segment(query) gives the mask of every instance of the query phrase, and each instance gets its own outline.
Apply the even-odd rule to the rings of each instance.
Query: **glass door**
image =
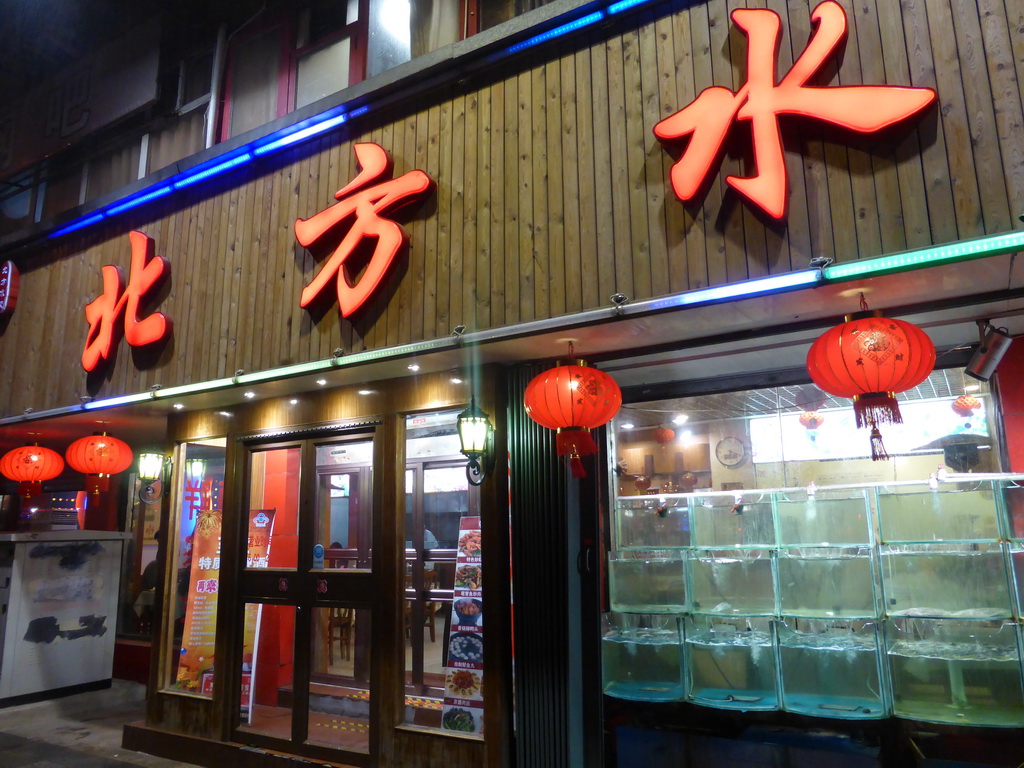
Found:
[[[243,560],[240,577],[240,642],[239,707],[234,738],[246,743],[358,765],[369,765],[373,748],[371,703],[375,688],[371,668],[371,635],[374,593],[372,472],[373,438],[365,433],[345,437],[254,445],[247,450],[248,478]]]

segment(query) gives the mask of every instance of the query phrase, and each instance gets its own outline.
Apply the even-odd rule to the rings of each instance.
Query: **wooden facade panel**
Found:
[[[616,291],[634,300],[802,268],[816,255],[842,261],[1007,231],[1024,208],[1024,46],[1017,32],[1024,20],[1019,4],[987,0],[844,0],[850,35],[841,56],[825,65],[815,85],[907,85],[936,87],[940,101],[917,121],[878,137],[847,137],[812,119],[781,119],[789,189],[787,219],[777,223],[762,215],[726,184],[725,176],[754,174],[751,134],[744,124],[731,131],[697,198],[684,205],[671,190],[670,173],[684,146],[663,147],[652,128],[715,84],[737,91],[746,81],[747,38],[729,21],[730,10],[770,8],[783,20],[776,76],[784,77],[812,37],[808,0],[713,0],[660,14],[648,11],[617,33],[537,52],[541,58],[445,97],[424,94],[352,126],[201,188],[188,200],[170,199],[25,253],[20,304],[0,338],[0,360],[8,392],[2,415],[73,405],[85,394],[104,398],[328,357],[336,347],[352,352],[444,336],[456,325],[485,329],[604,306]],[[436,194],[407,213],[408,259],[389,276],[377,304],[345,320],[331,301],[311,312],[298,307],[299,295],[329,255],[320,247],[314,255],[294,241],[293,221],[321,212],[359,171],[352,145],[379,141],[393,158],[395,175],[422,168],[437,184]],[[104,263],[128,269],[132,227],[149,235],[172,266],[171,278],[151,307],[173,318],[174,338],[157,352],[132,350],[121,340],[111,366],[88,378],[78,364],[87,330],[82,308],[99,294]]]

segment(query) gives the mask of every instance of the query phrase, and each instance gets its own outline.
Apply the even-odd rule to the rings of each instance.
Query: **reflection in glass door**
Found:
[[[244,742],[359,765],[368,764],[371,747],[371,695],[370,654],[373,600],[371,470],[374,441],[365,436],[353,439],[324,441],[297,441],[290,444],[254,447],[248,452],[249,478],[244,564],[241,575],[242,614],[238,727],[234,737]]]

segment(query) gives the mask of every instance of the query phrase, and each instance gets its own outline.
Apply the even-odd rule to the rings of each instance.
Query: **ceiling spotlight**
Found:
[[[230,417],[233,415],[229,412],[225,411],[220,411],[217,413],[221,416],[226,417]]]
[[[419,371],[421,367],[417,364],[413,363],[408,365],[408,370],[415,372]]]
[[[292,405],[297,405],[299,401],[298,399],[294,398],[293,398],[288,402]]]
[[[181,410],[185,408],[185,405],[181,403],[174,403],[172,407],[176,410]]]
[[[327,384],[327,380],[322,378],[315,381],[320,386],[324,386]]]
[[[255,397],[256,397],[256,393],[252,391],[247,391],[243,394],[247,399],[251,399]]]
[[[688,415],[684,414],[679,414],[673,418],[672,422],[676,425],[681,425],[688,421]]]
[[[633,423],[629,422],[625,422],[620,425],[620,429],[626,430],[630,430],[634,429],[635,425]]]
[[[362,390],[358,390],[358,394],[364,396],[373,394],[373,390],[364,389],[360,389]]]
[[[963,388],[965,392],[974,392],[980,390],[980,385],[976,384],[970,384],[972,385],[967,385]]]
[[[463,379],[456,376],[454,376],[450,378],[450,382],[453,384],[461,384],[463,383]]]

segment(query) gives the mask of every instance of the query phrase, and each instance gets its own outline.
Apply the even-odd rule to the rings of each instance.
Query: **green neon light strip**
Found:
[[[1006,253],[1024,250],[1024,232],[1010,232],[1002,235],[900,253],[873,259],[868,259],[828,266],[823,271],[825,280],[835,282],[905,271],[944,264],[970,260]]]
[[[234,383],[231,378],[223,378],[204,382],[184,385],[157,390],[153,393],[154,397],[162,399],[167,398],[179,397],[184,395],[224,388],[230,386]]]

